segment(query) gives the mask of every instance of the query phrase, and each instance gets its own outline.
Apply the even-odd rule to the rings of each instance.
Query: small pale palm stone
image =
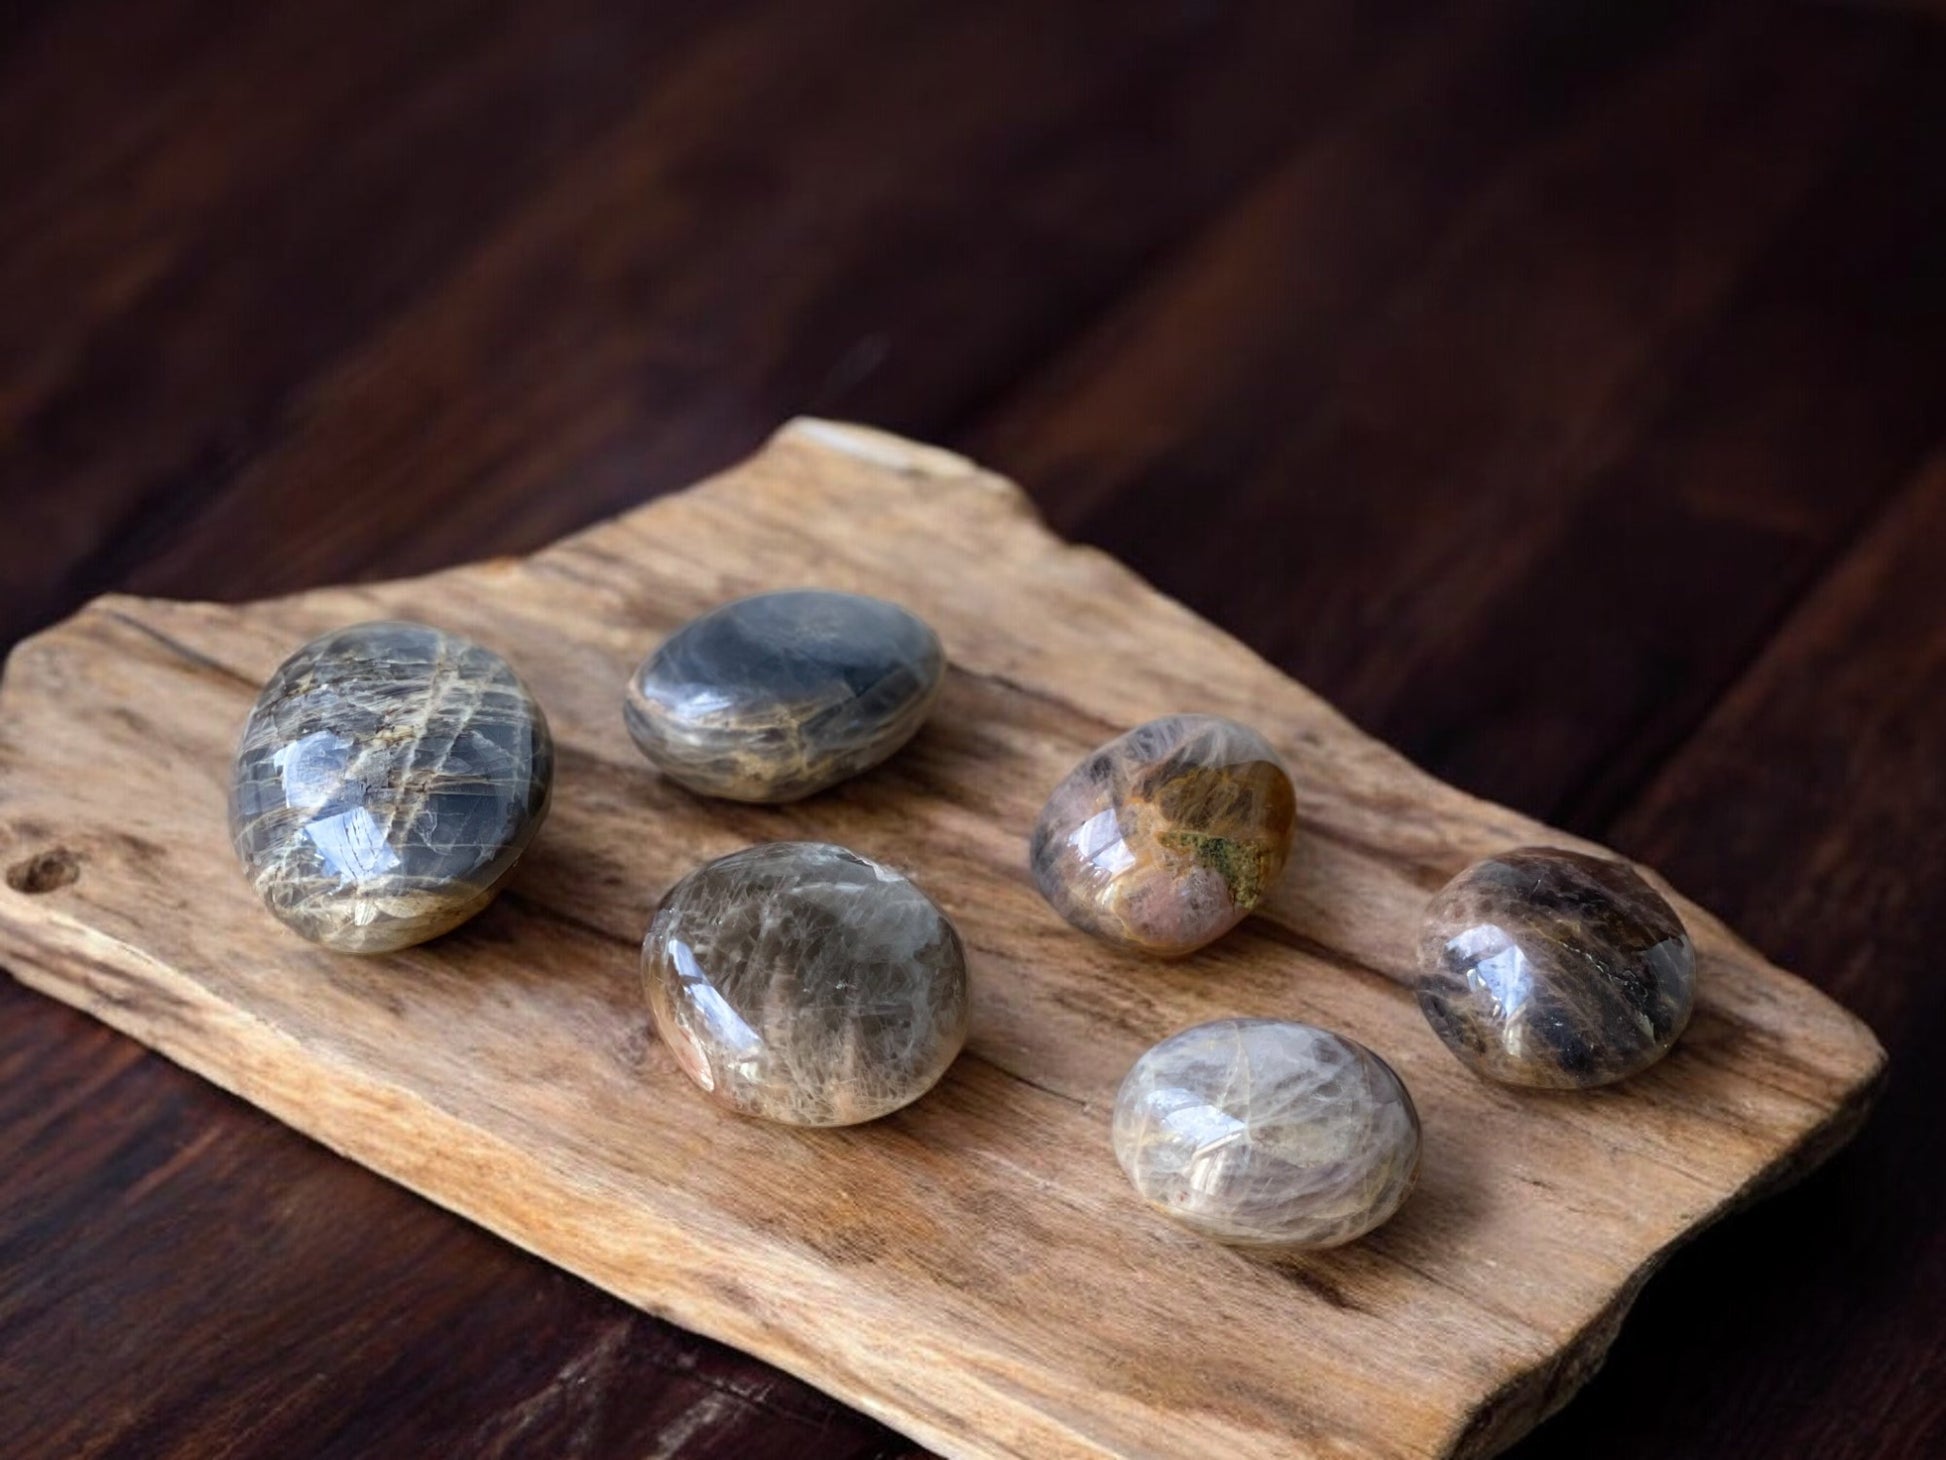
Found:
[[[1624,1079],[1660,1059],[1680,1036],[1691,1014],[1694,986],[1694,950],[1682,922],[1669,903],[1627,864],[1552,848],[1524,848],[1484,859],[1467,868],[1435,896],[1427,911],[1419,951],[1419,1004],[1436,1033],[1463,1062],[1485,1077],[1513,1085],[1553,1088],[1589,1087]]]
[[[1295,816],[1294,788],[1279,757],[1257,732],[1234,721],[1210,715],[1181,714],[1150,721],[1099,748],[1079,764],[1053,792],[1041,813],[1030,843],[1031,870],[1044,899],[1074,926],[1119,944],[1166,956],[1185,955],[1224,934],[1256,907],[1278,878],[1288,857]]]
[[[1119,1089],[1111,1135],[1117,1158],[1142,1197],[1169,1217],[1214,1240],[1240,1247],[1325,1248],[1353,1240],[1387,1220],[1405,1200],[1417,1175],[1421,1126],[1409,1092],[1387,1064],[1354,1040],[1301,1023],[1259,1019],[1225,1019],[1188,1029],[1151,1048],[1138,1059]]]
[[[898,605],[861,595],[821,590],[791,590],[742,599],[705,613],[678,630],[634,673],[625,705],[626,725],[641,751],[669,777],[698,794],[747,802],[775,803],[801,799],[878,764],[899,750],[918,730],[944,682],[945,657],[938,638],[924,621]]]
[[[724,856],[694,871],[671,888],[654,917],[643,946],[643,974],[656,1029],[686,1074],[713,1098],[742,1113],[796,1125],[833,1126],[872,1120],[914,1101],[939,1079],[964,1044],[968,1018],[967,976],[961,940],[944,914],[907,877],[840,847],[818,843],[769,843]]]
[[[455,928],[489,903],[540,826],[549,804],[553,753],[548,727],[539,705],[500,655],[424,624],[381,622],[347,627],[305,645],[272,674],[248,718],[234,765],[229,806],[231,835],[247,874],[271,913],[300,934],[330,948],[368,954],[407,947]]]

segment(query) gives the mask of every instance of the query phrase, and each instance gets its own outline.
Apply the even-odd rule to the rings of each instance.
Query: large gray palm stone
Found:
[[[358,953],[386,952],[421,942],[458,926],[489,903],[544,820],[550,797],[553,751],[545,714],[505,660],[489,650],[423,624],[377,621],[334,631],[298,649],[268,680],[248,718],[234,764],[229,807],[232,838],[247,875],[270,911],[299,934],[328,947]]]
[[[937,1081],[963,1046],[968,1022],[968,985],[962,944],[952,924],[919,888],[899,873],[843,848],[823,843],[767,843],[710,862],[678,882],[661,903],[644,942],[643,973],[655,1026],[686,1074],[713,1098],[742,1113],[796,1125],[833,1126],[872,1120],[915,1100]]]

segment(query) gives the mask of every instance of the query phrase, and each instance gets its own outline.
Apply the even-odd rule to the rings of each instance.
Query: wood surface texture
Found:
[[[1804,1172],[1856,1132],[1884,1065],[1871,1031],[1810,986],[1771,967],[1698,907],[1677,904],[1698,948],[1698,1009],[1677,1050],[1647,1074],[1598,1093],[1515,1092],[1477,1080],[1438,1043],[1412,995],[1420,914],[1429,895],[1477,857],[1559,834],[1431,780],[1283,675],[1095,550],[1060,543],[1017,488],[958,457],[888,435],[803,419],[744,465],[526,558],[228,608],[111,596],[15,648],[0,694],[0,952],[23,981],[98,1016],[342,1152],[646,1309],[766,1357],[953,1457],[1494,1455],[1574,1394],[1662,1256],[1728,1208]],[[269,918],[236,866],[223,818],[234,739],[259,685],[295,645],[352,622],[392,618],[435,623],[505,654],[548,710],[559,764],[549,822],[500,902],[457,933],[400,954],[357,958],[315,949]],[[836,841],[913,874],[952,916],[970,951],[974,1012],[966,1053],[930,1098],[867,1127],[811,1133],[744,1120],[701,1100],[650,1033],[637,969],[641,935],[661,894],[701,862],[761,840]],[[1407,1210],[1370,1239],[1326,1255],[1254,1259],[1168,1227],[1134,1200],[1107,1143],[1116,1086],[1142,1049],[1189,1025],[1231,1015],[1299,1018],[1347,1033],[1385,1056],[1411,1087],[1427,1133],[1420,1181]],[[724,599],[797,584],[865,592],[908,605],[947,645],[950,681],[920,739],[879,771],[789,808],[752,808],[695,798],[645,766],[625,732],[618,700],[633,665],[679,625]],[[1048,790],[1092,749],[1127,727],[1187,707],[1258,725],[1292,768],[1301,828],[1290,867],[1245,927],[1193,959],[1161,962],[1082,938],[1041,902],[1026,871],[1025,840]]]
[[[1892,1052],[1892,1078],[1862,1135],[1822,1173],[1699,1238],[1647,1287],[1600,1377],[1514,1451],[1520,1460],[1779,1456],[1927,1460],[1946,1449],[1946,1187],[1935,1127],[1946,1098],[1946,896],[1946,593],[1946,14],[1937,3],[1507,0],[1440,8],[1388,0],[976,0],[946,8],[887,0],[243,5],[235,0],[25,0],[0,18],[0,644],[59,620],[103,590],[232,600],[521,552],[729,464],[802,411],[867,420],[960,449],[1018,480],[1063,534],[1107,548],[1438,776],[1646,861],[1867,1019]],[[28,1456],[678,1456],[693,1460],[907,1457],[912,1444],[758,1360],[652,1319],[362,1170],[64,1006],[0,979],[0,1454]]]

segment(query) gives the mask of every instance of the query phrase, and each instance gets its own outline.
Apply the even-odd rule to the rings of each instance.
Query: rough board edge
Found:
[[[1726,1219],[1809,1176],[1845,1146],[1863,1128],[1884,1086],[1889,1059],[1874,1036],[1877,1062],[1844,1092],[1838,1105],[1796,1143],[1781,1150],[1770,1163],[1638,1267],[1606,1306],[1554,1356],[1517,1375],[1483,1400],[1455,1431],[1447,1453],[1450,1460],[1491,1460],[1566,1407],[1602,1367],[1637,1299],[1671,1258]]]

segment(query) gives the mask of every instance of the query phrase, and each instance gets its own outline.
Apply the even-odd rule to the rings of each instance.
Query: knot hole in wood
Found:
[[[80,877],[81,859],[78,854],[64,847],[55,846],[16,862],[6,870],[6,884],[15,891],[26,894],[45,894],[73,884]]]

